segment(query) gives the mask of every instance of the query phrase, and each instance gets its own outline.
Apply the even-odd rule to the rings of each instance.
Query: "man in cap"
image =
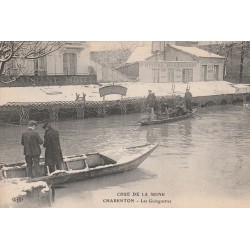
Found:
[[[186,88],[186,92],[184,98],[185,106],[187,110],[192,111],[191,102],[192,104],[192,95],[190,91],[189,92],[189,88]]]
[[[39,162],[41,151],[40,147],[43,143],[43,141],[35,130],[37,124],[35,121],[31,120],[28,123],[28,130],[23,133],[22,134],[21,144],[24,146],[24,150],[25,160],[27,164],[27,167],[28,177],[33,178],[35,177],[39,177],[40,173],[40,169]],[[32,166],[33,166],[35,174],[33,176]]]
[[[151,91],[153,90],[148,90],[148,95],[146,99],[147,109],[148,107],[149,116],[151,120],[154,119],[155,115],[155,113],[154,112],[157,104],[157,100],[155,94]]]
[[[51,127],[50,123],[45,123],[43,127],[45,129],[44,142],[43,147],[44,145],[45,151],[45,165],[49,167],[49,172],[51,173],[55,171],[56,170],[60,170],[63,160],[63,158],[60,144],[59,133],[59,132]]]

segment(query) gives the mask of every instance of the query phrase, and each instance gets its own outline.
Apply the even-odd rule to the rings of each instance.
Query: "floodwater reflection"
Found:
[[[158,148],[135,170],[115,175],[65,185],[61,188],[56,188],[55,207],[101,207],[118,206],[114,204],[102,203],[103,197],[117,198],[117,192],[164,192],[168,199],[172,200],[171,204],[163,205],[167,207],[233,207],[250,206],[250,153],[250,135],[249,131],[250,117],[250,109],[245,109],[240,106],[226,106],[220,107],[203,108],[199,112],[201,119],[197,117],[173,123],[141,127],[135,122],[140,118],[140,114],[121,116],[112,116],[102,119],[97,118],[74,121],[66,121],[55,123],[54,126],[60,133],[62,150],[64,155],[105,151],[111,149],[150,143],[159,143]],[[20,142],[21,133],[27,128],[23,126],[19,127],[1,127],[0,140],[5,143],[0,143],[0,162],[17,162],[24,159]],[[39,134],[44,135],[40,125],[38,129]],[[140,207],[140,204],[129,204],[128,206]]]

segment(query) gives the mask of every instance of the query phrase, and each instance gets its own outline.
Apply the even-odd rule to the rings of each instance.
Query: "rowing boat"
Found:
[[[158,118],[152,120],[147,118],[145,119],[139,120],[138,123],[139,123],[143,126],[148,125],[160,124],[169,123],[185,119],[191,118],[196,113],[197,109],[194,109],[193,111],[186,114],[174,117],[164,117],[164,115]]]
[[[112,150],[101,153],[92,153],[68,156],[64,158],[62,166],[62,170],[58,170],[52,173],[48,174],[48,170],[44,163],[43,159],[41,157],[40,164],[40,176],[36,178],[32,179],[32,181],[44,181],[50,185],[54,185],[61,184],[69,182],[81,181],[87,179],[103,176],[119,173],[134,169],[138,167],[156,148],[159,144],[146,144],[140,146],[124,148],[116,150]],[[3,165],[1,171],[3,178],[7,179],[10,178],[27,178],[27,173],[26,164],[22,163],[13,164]]]

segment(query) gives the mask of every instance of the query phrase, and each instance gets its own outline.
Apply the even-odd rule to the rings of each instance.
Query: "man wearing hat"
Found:
[[[186,92],[184,98],[185,105],[186,109],[192,111],[191,102],[192,104],[192,95],[190,91],[189,92],[189,88],[186,88]]]
[[[151,91],[153,90],[148,90],[148,95],[146,99],[147,108],[148,110],[149,116],[151,120],[154,119],[155,115],[155,113],[154,112],[157,104],[157,100],[155,94]]]
[[[50,123],[46,122],[43,127],[45,129],[44,142],[43,147],[44,145],[45,151],[45,165],[49,167],[49,172],[51,173],[55,171],[56,170],[60,170],[63,160],[62,152],[60,144],[59,133],[59,132],[51,127]]]
[[[39,160],[41,152],[40,145],[42,145],[43,141],[35,130],[35,129],[37,125],[36,121],[30,120],[28,124],[28,130],[23,133],[22,134],[21,144],[24,146],[24,150],[25,160],[27,164],[27,167],[28,177],[32,178],[37,177],[39,177],[40,173],[39,168],[40,170],[39,164]],[[33,165],[34,171],[34,176],[33,174],[32,167]]]

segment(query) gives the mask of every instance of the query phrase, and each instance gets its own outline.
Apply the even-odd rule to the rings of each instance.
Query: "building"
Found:
[[[130,51],[126,50],[99,51],[91,52],[91,47],[89,42],[65,42],[62,47],[47,55],[33,60],[27,60],[17,61],[13,60],[9,71],[8,76],[12,77],[18,75],[20,64],[22,69],[22,74],[13,82],[8,83],[8,86],[26,86],[57,85],[71,85],[95,83],[108,82],[122,82],[131,81],[134,79],[116,70],[115,67],[125,65],[126,61],[131,53]],[[3,83],[3,87],[7,85]]]
[[[39,58],[34,61],[34,75],[71,75],[73,76],[78,75],[83,75],[90,74],[90,50],[89,46],[87,42],[66,42],[61,48],[48,55],[44,57]]]
[[[88,42],[65,42],[60,48],[49,54],[43,57],[31,60],[21,59],[11,61],[11,66],[8,74],[10,77],[19,75],[14,82],[10,82],[7,86],[27,86],[34,85],[32,86],[51,85],[71,85],[95,83],[97,82],[96,78],[96,74],[91,65],[90,60],[90,46]],[[22,74],[18,75],[19,70],[20,66],[22,70]]]
[[[123,50],[119,49],[121,50],[115,50],[95,51],[91,51],[90,56],[90,64],[94,73],[97,75],[97,82],[122,82],[131,81],[134,79],[130,77],[121,73],[120,71],[116,70],[116,68],[120,67],[125,65],[127,60],[131,54],[130,50]]]
[[[125,65],[127,61],[131,54],[131,51],[128,49],[116,49],[118,50],[113,50],[95,51],[91,51],[90,54],[90,59],[96,62],[106,66],[110,68],[115,69],[117,68]]]
[[[137,77],[142,82],[156,82],[154,83],[163,82],[182,82],[205,81],[218,81],[223,80],[223,73],[224,57],[209,52],[195,47],[196,42],[188,42],[187,46],[184,41],[181,44],[186,46],[175,45],[181,42],[172,43],[160,42],[152,42],[152,46],[137,47],[129,58],[126,65],[117,69],[122,73],[131,77]]]
[[[212,52],[225,57],[224,74],[224,79],[227,81],[239,83],[239,82],[250,83],[250,42],[246,41],[223,41],[225,42],[219,41],[221,42],[200,43],[199,48]],[[240,70],[242,66],[242,71]]]

